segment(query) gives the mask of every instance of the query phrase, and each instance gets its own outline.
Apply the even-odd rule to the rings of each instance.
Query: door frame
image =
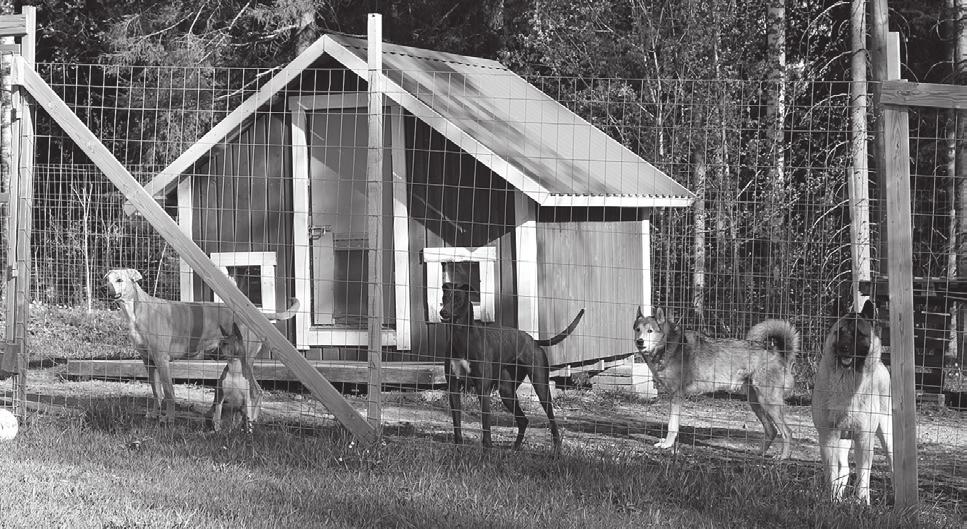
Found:
[[[306,128],[308,111],[359,108],[364,112],[368,105],[368,92],[342,92],[290,97],[288,101],[291,115],[293,188],[293,228],[295,291],[298,298],[310,304],[296,315],[296,346],[300,349],[307,349],[311,346],[368,346],[368,330],[347,328],[334,325],[312,325],[311,257],[309,232],[310,206],[309,144]],[[393,199],[393,230],[391,251],[394,257],[395,307],[395,329],[385,329],[382,334],[383,345],[395,346],[398,350],[410,350],[411,343],[408,211],[406,200],[405,148],[401,106],[389,102],[386,106],[391,130],[391,156]]]

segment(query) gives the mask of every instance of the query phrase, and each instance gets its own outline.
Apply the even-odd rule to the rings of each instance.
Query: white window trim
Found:
[[[308,112],[314,110],[349,108],[367,108],[369,95],[365,92],[346,92],[289,97],[292,120],[293,213],[293,239],[296,294],[302,302],[308,304],[312,300],[309,228],[309,148],[306,128]],[[400,350],[411,350],[410,277],[408,223],[409,219],[406,201],[406,172],[404,133],[402,119],[402,106],[390,103],[390,117],[393,182],[393,242],[395,293],[395,330],[383,330],[383,346],[394,346]],[[312,310],[302,310],[296,314],[296,347],[304,350],[312,346],[364,346],[368,344],[367,330],[343,329],[332,326],[312,325]]]
[[[474,319],[484,322],[495,322],[497,248],[493,246],[487,246],[474,249],[459,247],[438,247],[424,248],[422,252],[422,261],[427,264],[426,271],[427,280],[426,291],[426,301],[428,309],[428,322],[435,323],[441,323],[439,311],[442,307],[443,299],[443,285],[445,281],[442,263],[473,262],[479,263],[480,277],[480,304],[474,306]]]
[[[276,276],[277,258],[275,252],[212,252],[211,257],[212,261],[224,274],[229,275],[228,269],[232,267],[253,266],[259,266],[261,278],[260,282],[262,303],[261,312],[276,313]],[[222,302],[215,293],[213,298],[217,302]]]

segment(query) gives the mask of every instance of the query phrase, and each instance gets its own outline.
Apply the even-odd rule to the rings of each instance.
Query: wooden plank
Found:
[[[177,212],[178,210],[178,223],[183,232],[189,237],[192,237],[193,229],[193,206],[192,202],[193,186],[193,178],[189,176],[181,180],[178,185]],[[195,301],[194,297],[194,275],[192,269],[184,259],[179,258],[179,269],[180,285],[179,300],[187,302]]]
[[[640,303],[640,307],[644,314],[648,315],[652,313],[653,307],[652,280],[651,241],[650,212],[645,218],[640,221],[641,225],[641,247],[642,291],[642,297]]]
[[[309,159],[308,136],[306,129],[308,122],[305,108],[294,104],[291,109],[291,137],[292,147],[293,245],[295,292],[299,299],[309,304],[310,310],[299,311],[296,316],[296,342],[298,347],[305,349],[310,348],[309,333],[312,317],[312,307],[310,247],[311,242],[308,231],[310,219]]]
[[[382,75],[382,19],[380,14],[372,13],[368,16],[368,116],[367,183],[367,204],[369,245],[368,256],[368,341],[369,381],[367,417],[373,427],[378,428],[381,421],[381,392],[382,330],[384,317],[383,294],[383,213],[384,113],[381,81]]]
[[[394,105],[391,121],[391,147],[393,183],[393,241],[395,288],[396,328],[396,346],[398,350],[411,350],[411,322],[409,232],[409,216],[407,202],[407,174],[405,134],[402,106]]]
[[[881,91],[881,103],[885,105],[913,106],[963,110],[967,108],[967,86],[929,83],[920,83],[898,80],[884,82]]]
[[[105,379],[146,379],[147,375],[141,360],[68,360],[64,375],[71,377]],[[394,362],[383,364],[382,386],[433,386],[442,385],[446,382],[442,364],[421,362]],[[329,360],[308,361],[310,365],[332,383],[366,384],[370,381],[368,362],[360,362]],[[226,361],[204,360],[179,360],[171,362],[172,377],[177,380],[212,381],[219,379]],[[253,371],[257,379],[277,381],[300,381],[282,362],[268,360],[256,360],[253,365]]]
[[[0,54],[21,54],[22,48],[20,44],[15,44],[4,43],[0,45]]]
[[[907,109],[887,106],[883,111],[886,152],[890,154],[886,161],[887,232],[891,254],[888,265],[889,281],[891,364],[894,432],[894,483],[897,508],[904,509],[916,506],[918,502],[917,471],[915,366],[912,252],[912,225],[910,179],[909,120]]]
[[[517,310],[517,327],[535,338],[539,337],[540,326],[539,315],[539,280],[536,205],[528,196],[518,190],[514,193],[515,201],[515,258],[516,278],[515,287]]]
[[[26,328],[29,320],[29,313],[31,278],[31,236],[33,224],[34,176],[34,141],[33,106],[20,88],[13,93],[12,103],[18,114],[18,121],[14,124],[15,138],[18,143],[15,149],[17,162],[16,169],[19,174],[20,198],[24,201],[18,212],[17,225],[20,231],[17,268],[19,277],[16,290],[18,317],[18,322],[21,327],[17,339],[22,345],[22,350],[17,359],[17,375],[14,380],[15,403],[15,413],[23,418],[26,414],[27,388],[27,373],[29,353],[28,333]],[[36,18],[37,7],[33,6],[23,6],[22,12],[26,34],[21,38],[21,56],[23,61],[32,68],[35,64]]]
[[[227,276],[220,271],[194,241],[183,233],[175,222],[102,143],[80,120],[36,72],[20,58],[14,58],[13,78],[30,92],[33,97],[128,199],[170,245],[177,251],[236,314],[239,319],[266,342],[269,349],[274,351],[299,379],[333,414],[347,429],[365,443],[371,443],[377,439],[376,431],[355,411],[335,388],[318,373],[274,325],[269,322]]]
[[[22,37],[28,35],[28,16],[26,6],[25,6],[22,14],[0,15],[0,37]],[[34,27],[35,29],[36,11],[33,11],[33,18]]]

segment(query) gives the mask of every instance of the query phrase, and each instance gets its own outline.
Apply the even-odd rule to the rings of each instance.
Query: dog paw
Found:
[[[669,449],[673,447],[674,445],[674,441],[662,440],[654,444],[655,447],[665,449]]]

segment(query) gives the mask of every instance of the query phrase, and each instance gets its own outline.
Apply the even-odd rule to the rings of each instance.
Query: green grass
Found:
[[[815,466],[759,464],[622,453],[611,450],[566,450],[562,456],[495,449],[487,453],[476,446],[458,447],[421,438],[387,436],[375,447],[361,447],[335,428],[307,432],[264,426],[253,435],[207,433],[187,424],[163,427],[143,419],[135,407],[121,404],[91,408],[70,419],[34,415],[15,440],[0,446],[0,527],[486,527],[490,528],[685,527],[829,527],[885,529],[913,527],[913,520],[887,506],[865,507],[853,504],[831,504],[819,488]],[[956,514],[920,516],[922,527],[941,527]]]

